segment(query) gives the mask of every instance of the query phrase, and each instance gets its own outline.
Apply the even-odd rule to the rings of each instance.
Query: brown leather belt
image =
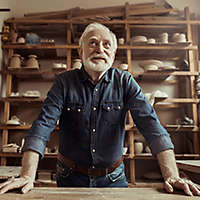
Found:
[[[122,162],[123,161],[123,157],[122,157],[115,163],[111,166],[112,167],[102,169],[100,168],[86,168],[80,165],[77,165],[74,161],[70,160],[64,156],[60,153],[58,153],[57,158],[60,162],[64,164],[72,170],[75,171],[79,172],[85,175],[92,176],[104,176],[110,173],[116,169]]]

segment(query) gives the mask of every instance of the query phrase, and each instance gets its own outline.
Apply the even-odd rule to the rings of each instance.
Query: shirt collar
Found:
[[[82,66],[79,72],[79,74],[80,80],[84,82],[84,81],[89,80],[90,80],[90,77],[84,68],[84,66]],[[112,69],[109,69],[103,76],[101,79],[101,80],[106,82],[110,82],[111,80],[109,76],[109,71]]]

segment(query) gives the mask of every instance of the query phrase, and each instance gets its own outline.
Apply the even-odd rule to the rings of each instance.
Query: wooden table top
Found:
[[[179,169],[180,169],[192,172],[199,173],[200,173],[200,160],[177,160],[176,162]]]
[[[181,192],[173,194],[167,194],[163,189],[149,188],[67,188],[47,187],[36,187],[26,194],[22,194],[11,192],[4,194],[0,195],[0,200],[191,200],[200,199],[200,197],[189,197],[185,195]]]
[[[6,179],[12,177],[16,177],[20,175],[21,167],[15,166],[0,166],[0,179]]]

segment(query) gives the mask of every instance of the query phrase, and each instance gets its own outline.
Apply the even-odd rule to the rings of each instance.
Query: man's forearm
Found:
[[[162,175],[164,179],[165,180],[170,177],[173,178],[178,178],[179,176],[178,168],[177,168],[174,152],[173,150],[169,149],[170,150],[166,150],[161,152],[157,154],[157,158],[159,163],[162,174]]]
[[[26,153],[25,151],[22,159],[22,164],[21,177],[30,177],[33,182],[35,179],[35,177],[38,165],[39,159],[39,154],[37,152],[31,151],[27,151]]]

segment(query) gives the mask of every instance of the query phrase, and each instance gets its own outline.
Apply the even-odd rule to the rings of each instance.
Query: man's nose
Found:
[[[104,50],[103,44],[101,43],[99,43],[96,49],[96,50],[98,53],[102,53]]]

